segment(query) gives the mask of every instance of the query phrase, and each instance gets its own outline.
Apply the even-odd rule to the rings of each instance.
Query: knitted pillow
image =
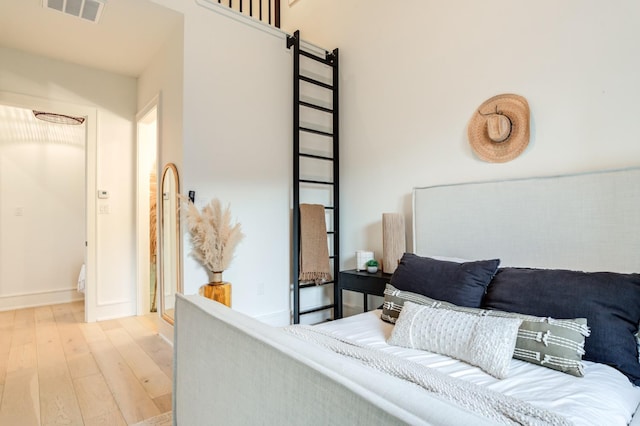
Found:
[[[420,305],[410,302],[406,302],[388,341],[392,345],[420,349],[442,354],[458,359],[479,367],[486,372],[499,379],[506,377],[508,372],[517,336],[518,328],[522,320],[515,318],[492,317],[435,308],[427,305]]]

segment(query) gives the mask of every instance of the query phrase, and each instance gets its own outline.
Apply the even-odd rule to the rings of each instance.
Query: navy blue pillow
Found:
[[[499,265],[500,259],[475,261],[462,263],[432,259],[427,257],[421,257],[411,253],[405,253],[401,259],[399,264],[392,276],[390,283],[397,289],[421,294],[434,299],[445,301],[461,306],[476,308],[480,306],[481,302],[487,286],[495,274]]]
[[[590,273],[573,271],[518,268],[503,268],[498,271],[489,287],[483,301],[482,308],[499,310],[546,317],[563,318],[587,318],[587,323],[591,330],[591,335],[586,339],[584,359],[613,366],[623,373],[636,385],[640,385],[640,365],[638,361],[638,351],[635,337],[640,319],[640,274],[622,274],[607,272],[596,272]]]

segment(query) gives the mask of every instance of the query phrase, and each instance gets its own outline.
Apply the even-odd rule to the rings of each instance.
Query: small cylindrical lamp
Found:
[[[405,228],[403,215],[396,213],[383,213],[382,219],[383,241],[383,263],[382,261],[383,272],[392,274],[397,267],[399,262],[406,250]]]

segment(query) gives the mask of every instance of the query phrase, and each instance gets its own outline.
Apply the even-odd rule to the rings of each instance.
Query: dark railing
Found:
[[[218,0],[218,3],[226,5],[233,10],[245,15],[252,17],[280,29],[280,0]]]

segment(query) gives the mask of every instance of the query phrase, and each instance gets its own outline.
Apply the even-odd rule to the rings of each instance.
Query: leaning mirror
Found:
[[[168,163],[163,170],[161,184],[161,201],[159,223],[161,243],[159,249],[160,261],[159,267],[160,301],[161,317],[173,325],[174,319],[175,293],[181,292],[180,267],[179,257],[180,253],[179,238],[179,216],[178,207],[179,181],[177,169],[174,164]]]

